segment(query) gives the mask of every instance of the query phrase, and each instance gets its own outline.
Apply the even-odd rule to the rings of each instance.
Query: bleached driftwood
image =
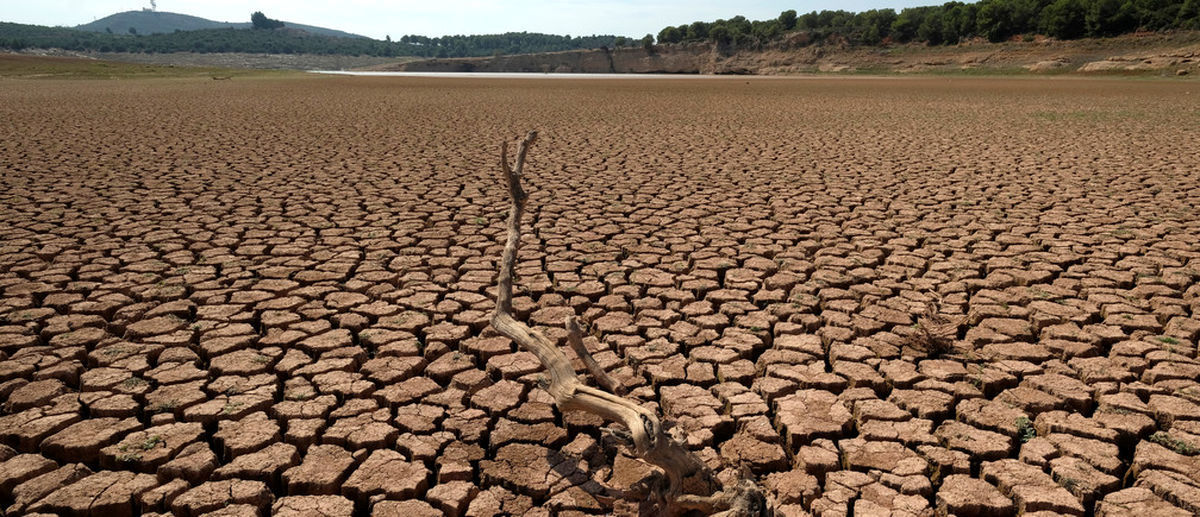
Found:
[[[697,456],[667,435],[658,416],[634,402],[617,394],[620,388],[595,361],[584,345],[579,324],[573,316],[567,317],[564,324],[569,333],[568,342],[602,389],[587,386],[580,380],[567,356],[546,337],[515,318],[512,303],[513,277],[521,233],[520,224],[528,196],[521,184],[526,155],[538,135],[534,130],[519,143],[515,165],[509,165],[507,141],[501,147],[501,166],[512,200],[507,221],[507,239],[503,252],[498,282],[498,299],[491,323],[496,330],[536,356],[549,375],[548,391],[561,411],[581,410],[621,425],[626,429],[612,432],[638,458],[661,469],[663,474],[644,486],[643,493],[627,495],[640,500],[642,514],[674,516],[692,514],[732,516],[765,516],[774,514],[758,484],[744,477],[730,486],[722,486],[713,473]]]

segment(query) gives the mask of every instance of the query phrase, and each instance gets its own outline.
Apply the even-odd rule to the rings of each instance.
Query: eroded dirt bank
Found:
[[[722,51],[708,44],[656,46],[651,52],[641,48],[631,48],[501,56],[486,58],[436,59],[378,66],[373,70],[436,72],[627,73],[738,74],[768,75],[821,72],[863,72],[890,73],[978,71],[1056,73],[1195,74],[1200,66],[1200,31],[1164,35],[1154,34],[1107,39],[1089,39],[1065,42],[1049,40],[993,44],[980,42],[951,46],[904,45],[879,48],[824,44],[812,46],[775,45],[760,51]]]

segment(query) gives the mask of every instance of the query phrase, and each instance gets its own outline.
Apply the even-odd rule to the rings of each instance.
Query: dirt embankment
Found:
[[[708,73],[730,73],[738,71],[714,68],[719,54],[712,51],[710,45],[692,45],[688,46],[660,46],[651,51],[640,48],[632,48],[585,50],[530,54],[507,55],[492,57],[435,59],[383,65],[372,69],[381,70],[431,72],[517,72],[540,73],[676,73],[685,74]]]
[[[862,47],[839,44],[802,45],[797,42],[786,42],[755,51],[731,51],[708,44],[665,45],[649,50],[638,48],[588,50],[475,58],[432,59],[370,67],[374,70],[430,72],[637,73],[734,74],[770,75],[821,72],[852,72],[891,73],[977,71],[987,72],[1169,74],[1185,75],[1200,72],[1200,32],[1181,32],[1170,34],[1140,34],[1114,38],[1061,41],[1040,38],[1032,41],[1016,41],[1000,43],[972,42],[951,46],[900,45],[880,47]]]

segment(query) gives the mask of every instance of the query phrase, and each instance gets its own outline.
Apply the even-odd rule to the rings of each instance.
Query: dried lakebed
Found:
[[[518,265],[516,312],[557,340],[564,315],[574,313],[590,326],[586,346],[630,393],[678,424],[684,442],[714,466],[747,465],[788,515],[1011,515],[1015,514],[1190,515],[1200,512],[1200,238],[1200,113],[1195,82],[1158,81],[924,78],[878,79],[463,79],[305,76],[278,79],[90,81],[8,81],[0,92],[0,502],[9,513],[235,515],[458,515],[630,513],[634,506],[601,498],[603,487],[626,489],[647,471],[616,448],[591,416],[557,413],[538,386],[538,363],[488,327],[508,202],[498,168],[499,142],[538,128],[542,136],[526,164],[530,211]],[[934,358],[909,345],[929,301],[964,319],[951,349]]]

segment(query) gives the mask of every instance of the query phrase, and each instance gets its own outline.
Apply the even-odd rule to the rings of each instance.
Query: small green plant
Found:
[[[158,445],[164,443],[164,439],[159,435],[153,435],[148,437],[138,445],[144,451],[149,450],[154,448]]]
[[[1150,441],[1168,448],[1179,454],[1189,456],[1196,455],[1200,450],[1188,443],[1180,439],[1175,438],[1164,432],[1160,431],[1153,434],[1149,437]]]
[[[1032,421],[1027,417],[1023,416],[1017,418],[1015,422],[1017,429],[1018,437],[1022,443],[1026,443],[1036,437],[1037,433]]]
[[[222,409],[222,414],[229,415],[234,413],[240,409],[244,405],[239,402],[227,402]]]
[[[315,397],[315,393],[311,391],[294,391],[286,394],[285,398],[289,400],[300,401],[309,400]]]
[[[1161,336],[1156,339],[1165,344],[1172,345],[1177,345],[1181,342],[1179,340],[1173,337],[1165,336]]]
[[[119,462],[126,463],[139,462],[142,458],[141,452],[150,450],[165,442],[161,435],[150,435],[140,442],[128,443],[122,445],[117,449],[123,453],[115,457]]]
[[[1052,294],[1040,288],[1034,287],[1030,287],[1029,290],[1030,293],[1039,298],[1046,299],[1051,298]]]

